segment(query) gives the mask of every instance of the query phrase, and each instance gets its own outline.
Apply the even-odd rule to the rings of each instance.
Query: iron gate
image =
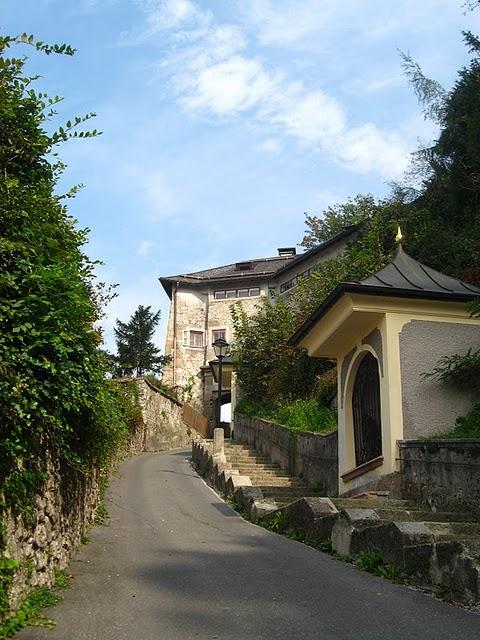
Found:
[[[352,403],[356,466],[363,464],[381,455],[382,451],[380,398],[380,383],[378,365],[376,358],[368,352],[363,358],[358,369],[353,388]]]

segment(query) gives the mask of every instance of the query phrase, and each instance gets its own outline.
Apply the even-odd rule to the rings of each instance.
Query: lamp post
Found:
[[[222,384],[222,366],[223,360],[228,354],[230,345],[224,338],[219,338],[213,342],[212,346],[214,350],[215,355],[218,360],[219,364],[218,385],[218,427],[221,427],[221,406]]]

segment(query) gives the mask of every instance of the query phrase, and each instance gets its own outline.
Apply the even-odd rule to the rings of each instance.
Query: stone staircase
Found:
[[[283,471],[266,456],[257,452],[252,448],[240,443],[226,442],[224,448],[227,468],[239,471],[240,475],[249,477],[253,486],[258,488],[269,502],[274,502],[280,507],[301,497],[319,494],[308,487],[302,480]]]
[[[215,458],[213,442],[193,443],[192,459],[199,472],[224,495],[232,496],[253,521],[272,518],[281,509],[288,529],[303,535],[318,544],[330,545],[339,556],[355,558],[360,554],[379,553],[385,565],[397,568],[407,575],[414,585],[435,590],[449,598],[480,607],[480,523],[470,512],[434,511],[407,501],[389,497],[388,492],[368,492],[354,497],[328,498],[307,487],[301,478],[293,477],[271,462],[268,457],[243,444],[226,441],[219,457]]]
[[[240,475],[249,477],[253,485],[261,490],[264,497],[270,502],[275,502],[280,508],[303,497],[312,497],[321,495],[316,491],[308,487],[300,478],[292,476],[270,461],[269,457],[258,452],[245,444],[226,441],[224,449],[228,468],[238,470]],[[374,509],[381,520],[386,521],[409,522],[432,522],[449,524],[475,522],[473,514],[465,513],[427,510],[419,508],[405,500],[396,499],[372,493],[346,498],[331,498],[331,501],[339,511],[346,509]],[[463,530],[467,536],[468,527],[456,527]],[[443,529],[439,526],[435,528],[441,533]],[[443,527],[450,530],[453,526]]]

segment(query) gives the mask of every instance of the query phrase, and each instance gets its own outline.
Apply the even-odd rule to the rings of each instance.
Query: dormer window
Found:
[[[296,248],[294,247],[280,247],[282,248],[278,248],[278,253],[279,257],[292,257],[296,255]]]
[[[235,264],[235,267],[236,271],[247,271],[252,270],[254,264],[250,261],[246,261],[244,262],[239,262]]]

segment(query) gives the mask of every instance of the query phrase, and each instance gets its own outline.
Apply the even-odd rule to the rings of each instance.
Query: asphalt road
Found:
[[[58,624],[54,629],[31,628],[17,634],[23,640],[288,640],[480,640],[480,616],[443,603],[411,589],[391,584],[306,546],[269,532],[244,521],[209,489],[190,467],[188,452],[176,452],[144,455],[125,461],[112,481],[107,507],[111,517],[108,526],[93,528],[90,542],[81,549],[69,568],[74,576],[74,588],[64,592],[64,601],[50,612]]]

